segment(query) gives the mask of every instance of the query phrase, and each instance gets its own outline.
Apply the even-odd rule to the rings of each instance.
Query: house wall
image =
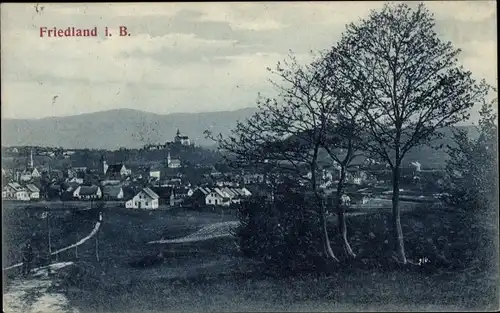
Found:
[[[207,195],[205,199],[206,202],[204,203],[207,205],[218,206],[216,205],[225,206],[229,206],[231,203],[231,201],[224,201],[224,199],[220,196],[217,194],[212,193],[208,195]]]
[[[126,202],[126,208],[143,209],[157,209],[159,205],[158,199],[153,199],[143,192],[142,191],[139,193],[134,197],[130,200]]]
[[[20,178],[21,181],[30,181],[32,178],[31,174],[26,174],[28,175],[21,175]]]
[[[206,203],[206,196],[201,190],[197,189],[196,189],[190,197],[190,201],[193,205],[198,206],[205,205]]]
[[[16,191],[11,188],[5,188],[7,189],[2,192],[2,197],[5,199],[15,200],[22,201],[29,201],[30,199],[29,193],[28,192],[24,190]]]
[[[118,200],[123,199],[124,196],[123,189],[120,189],[119,193],[115,196],[110,196],[109,194],[105,194],[104,197],[107,200]]]
[[[158,179],[159,181],[160,177],[161,171],[151,171],[150,173],[150,177],[153,177]]]
[[[21,201],[28,201],[30,200],[29,193],[26,191],[17,191],[15,195],[15,199]]]
[[[131,171],[125,168],[127,167],[123,166],[122,167],[120,171],[120,175],[122,176],[126,176],[131,174]]]
[[[30,198],[33,199],[39,199],[40,197],[40,196],[39,192],[31,192],[30,194]]]
[[[83,200],[99,199],[102,198],[102,192],[100,187],[98,187],[96,194],[92,195],[81,195],[79,194],[80,190],[80,187],[78,187],[73,193],[73,197],[76,198]]]

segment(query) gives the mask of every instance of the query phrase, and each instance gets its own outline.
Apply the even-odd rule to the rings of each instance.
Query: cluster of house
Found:
[[[12,175],[9,183],[5,184],[2,191],[2,198],[8,200],[29,201],[43,198],[50,199],[58,198],[65,200],[95,200],[118,201],[127,208],[148,209],[155,209],[161,206],[178,206],[182,205],[201,206],[229,206],[240,203],[252,194],[256,195],[261,192],[256,186],[266,185],[266,178],[265,174],[249,172],[231,173],[230,178],[213,167],[203,176],[207,175],[213,179],[211,183],[200,186],[193,186],[184,180],[182,175],[165,179],[165,170],[180,173],[177,169],[181,167],[181,160],[174,158],[168,153],[164,166],[158,165],[144,166],[144,170],[132,170],[123,164],[109,164],[102,157],[99,169],[90,170],[96,178],[90,181],[86,178],[89,173],[89,168],[75,166],[65,171],[63,180],[52,178],[50,183],[43,188],[40,183],[41,171],[35,168],[33,161],[32,152],[25,169]],[[376,184],[381,182],[390,181],[392,174],[376,175],[368,169],[381,165],[368,158],[365,164],[348,169],[346,173],[346,189],[340,201],[346,206],[364,205],[374,198]],[[320,172],[318,185],[333,202],[337,201],[334,196],[340,175],[340,167],[334,164]],[[178,131],[172,143],[183,145],[190,145],[189,138]],[[412,162],[414,176],[422,172],[420,163]],[[311,178],[311,172],[306,177]]]
[[[243,187],[233,187],[227,186],[222,188],[218,187],[213,188],[205,187],[197,187],[193,189],[189,190],[188,195],[191,199],[191,201],[194,205],[223,206],[229,206],[233,204],[239,204],[243,200],[251,196],[252,194],[247,188]]]
[[[148,177],[140,183],[136,183],[136,175],[132,175],[132,171],[123,164],[109,164],[102,157],[100,169],[95,175],[99,178],[92,182],[87,181],[88,169],[84,167],[73,167],[66,170],[64,174],[65,178],[63,182],[54,178],[42,189],[40,179],[40,172],[34,167],[32,155],[21,177],[13,177],[12,182],[7,183],[3,188],[2,199],[7,200],[30,201],[42,199],[87,200],[120,201],[126,208],[149,209],[156,209],[163,205],[172,207],[188,203],[197,206],[226,206],[239,203],[245,198],[250,196],[251,192],[238,184],[221,180],[215,182],[213,187],[191,187],[190,183],[184,185],[179,177],[174,177],[160,182],[161,172],[161,167],[151,167],[144,174]],[[180,168],[180,160],[172,159],[169,152],[166,162],[167,168]],[[177,138],[182,144],[186,144],[185,138],[178,133]],[[251,177],[260,182],[262,177]]]
[[[40,200],[40,189],[33,184],[28,183],[22,185],[16,182],[12,182],[5,185],[2,190],[2,199],[7,200],[27,201],[34,200]]]
[[[170,207],[181,205],[184,201],[196,207],[205,206],[228,206],[239,203],[253,194],[246,187],[219,187],[211,188],[207,187],[183,188],[160,186],[155,186],[145,187],[138,189],[128,189],[120,185],[90,186],[71,183],[66,183],[66,189],[61,192],[68,195],[67,199],[78,200],[94,200],[117,201],[124,202],[125,208],[144,209],[157,209],[161,204]],[[27,201],[40,199],[40,190],[33,184],[27,184],[23,186],[15,182],[7,184],[4,188],[2,194],[3,199],[8,200]]]

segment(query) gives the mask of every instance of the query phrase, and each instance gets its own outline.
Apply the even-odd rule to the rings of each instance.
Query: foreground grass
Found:
[[[310,275],[278,279],[269,277],[263,277],[256,274],[199,274],[195,277],[187,277],[171,279],[136,280],[120,287],[106,288],[99,288],[84,296],[79,292],[69,291],[69,298],[77,298],[81,309],[85,308],[84,312],[138,312],[149,311],[153,312],[178,311],[268,311],[309,310],[313,311],[356,310],[363,308],[396,309],[403,310],[407,307],[432,308],[445,308],[457,310],[492,309],[491,304],[482,293],[486,290],[475,284],[482,279],[468,280],[466,276],[456,275],[424,276],[420,274],[400,272],[368,271],[361,270],[354,273],[341,273],[326,276]],[[469,286],[467,290],[456,286]]]
[[[399,268],[390,262],[391,241],[389,212],[378,212],[348,217],[350,242],[358,256],[358,261],[330,266],[326,271],[279,278],[267,275],[262,265],[241,256],[232,238],[222,238],[195,243],[166,245],[147,245],[146,242],[157,239],[182,237],[212,223],[234,219],[234,217],[200,212],[146,212],[110,211],[106,213],[102,231],[99,235],[100,261],[95,260],[93,245],[82,247],[77,267],[59,272],[57,278],[62,281],[66,295],[81,312],[145,312],[298,311],[347,311],[374,310],[378,311],[415,310],[426,311],[445,310],[491,310],[498,307],[498,272],[493,266],[498,264],[492,227],[479,227],[472,214],[435,210],[422,210],[403,213],[402,220],[408,257],[413,260],[425,255],[435,263],[424,267]],[[164,251],[165,262],[157,266],[140,269],[130,267],[128,263],[141,257],[154,254]],[[334,218],[330,223],[333,246],[340,257]]]

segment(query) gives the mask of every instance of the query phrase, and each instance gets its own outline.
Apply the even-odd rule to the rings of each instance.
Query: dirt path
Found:
[[[32,275],[25,279],[21,279],[17,278],[10,282],[9,286],[4,292],[3,298],[4,308],[4,312],[10,313],[78,313],[78,310],[71,308],[68,300],[64,294],[55,290],[57,285],[47,274],[48,267],[36,268]],[[61,268],[72,265],[72,262],[50,264],[51,271],[56,271]]]
[[[93,237],[99,230],[102,223],[102,213],[99,213],[99,219],[96,223],[92,231],[85,237],[81,239],[76,243],[60,249],[51,253],[51,255],[55,255],[67,250],[78,247]],[[20,267],[24,264],[22,263],[18,263],[3,269],[4,271]]]

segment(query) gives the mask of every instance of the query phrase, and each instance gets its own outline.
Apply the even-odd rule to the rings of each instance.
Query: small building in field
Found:
[[[41,177],[41,173],[40,172],[37,168],[33,168],[31,171],[31,177],[34,178],[39,178]]]
[[[83,184],[84,180],[83,178],[80,178],[76,176],[69,178],[66,179],[66,182],[70,183]]]
[[[126,201],[125,206],[126,208],[139,209],[158,209],[159,205],[159,196],[153,191],[149,188],[144,188],[138,192],[132,199]]]
[[[73,194],[73,192],[81,185],[75,182],[65,182],[61,184],[62,191],[65,192]]]
[[[197,187],[193,189],[192,189],[188,192],[189,200],[189,201],[193,206],[198,207],[206,205],[206,197],[210,194],[211,190],[209,188],[205,187]]]
[[[33,184],[28,184],[27,183],[26,188],[29,194],[30,199],[33,200],[39,200],[40,198],[40,189],[36,186]]]
[[[152,166],[149,170],[149,177],[154,180],[159,181],[160,181],[161,175],[161,170],[162,170],[160,166]]]
[[[105,172],[107,179],[116,180],[118,180],[131,174],[131,171],[130,171],[126,168],[124,164],[113,164],[108,166],[104,160],[103,163],[103,168],[107,170]]]
[[[205,203],[206,205],[217,206],[230,206],[232,202],[231,200],[231,196],[225,192],[218,188],[215,188],[211,189],[209,194],[207,195],[205,199]]]
[[[219,189],[230,197],[232,203],[237,204],[241,203],[241,199],[242,200],[252,195],[250,191],[244,187],[242,188],[225,187],[223,188]]]
[[[243,183],[246,184],[254,184],[263,183],[264,181],[264,176],[265,175],[261,174],[248,173],[243,175]]]
[[[102,197],[102,191],[100,187],[95,185],[89,186],[83,186],[83,185],[76,188],[73,193],[73,198],[80,200],[94,200],[101,199]]]
[[[29,181],[35,178],[39,178],[41,175],[37,169],[36,168],[32,168],[32,169],[29,168],[20,173],[20,181],[25,182]]]
[[[176,190],[172,187],[160,186],[158,187],[151,187],[150,189],[159,196],[159,204],[162,205],[175,206]]]
[[[337,204],[337,197],[335,193],[331,193],[327,198],[327,205],[333,207],[334,209]],[[351,199],[348,195],[344,194],[341,197],[341,205],[345,207],[347,207],[351,206]]]
[[[180,159],[175,159],[171,158],[170,152],[168,152],[167,159],[167,167],[170,168],[179,168],[181,167],[181,163]]]
[[[30,198],[28,190],[19,184],[15,182],[7,184],[3,189],[2,192],[2,198],[6,200],[28,201],[30,200]]]
[[[73,166],[72,168],[76,173],[81,172],[85,173],[88,169],[88,167],[86,166]]]
[[[106,200],[122,200],[124,197],[124,192],[122,187],[121,186],[113,185],[107,185],[102,187],[103,199]]]
[[[174,192],[176,200],[177,199],[183,199],[188,197],[188,193],[190,189],[185,187],[181,187],[183,186],[179,187],[176,187]]]

